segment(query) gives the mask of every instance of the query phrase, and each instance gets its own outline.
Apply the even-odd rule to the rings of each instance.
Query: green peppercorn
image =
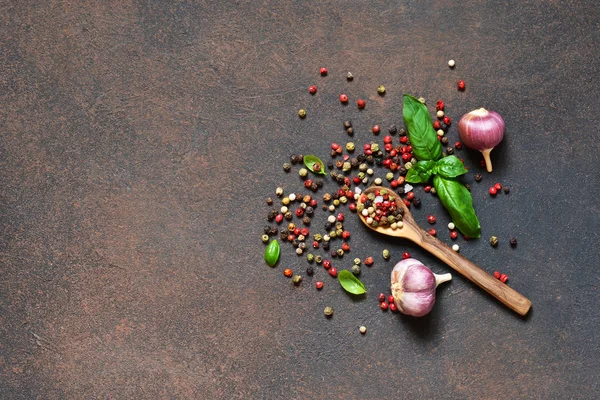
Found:
[[[426,104],[426,102],[425,98],[421,97],[417,99],[419,100],[418,101],[423,104]]]
[[[385,260],[389,260],[390,258],[390,251],[388,249],[384,249],[382,253],[383,257]]]
[[[392,172],[388,172],[385,177],[387,181],[392,181],[394,178],[394,174]]]
[[[382,85],[380,85],[377,90],[378,94],[380,95],[384,95],[386,91],[385,87]]]
[[[334,314],[334,310],[331,306],[327,306],[326,308],[325,306],[324,312],[325,316],[330,317]]]
[[[317,264],[321,264],[323,260],[322,256],[321,255],[317,255],[316,257],[315,255],[315,261]]]
[[[339,248],[341,249],[337,249],[336,252],[338,257],[343,257],[345,253],[343,249]]]
[[[346,196],[341,196],[339,200],[340,203],[342,204],[346,204],[348,200]]]
[[[304,109],[300,109],[298,112],[298,116],[301,118],[305,118],[306,116],[306,110]]]
[[[342,166],[342,170],[345,172],[349,171],[350,169],[351,171],[351,163],[348,161],[344,162],[343,162]]]
[[[406,168],[408,170],[412,168],[413,164],[411,162],[407,162],[406,164],[405,162],[404,168]]]
[[[499,241],[498,237],[494,236],[491,236],[489,240],[490,244],[495,247],[496,246],[497,246]]]
[[[269,241],[269,235],[267,234],[263,234],[261,237],[262,242],[264,243],[268,243]]]
[[[294,275],[292,279],[292,283],[297,286],[302,282],[302,276],[298,275]]]
[[[379,144],[375,143],[372,143],[371,145],[371,149],[373,153],[375,153],[379,151],[380,149]]]
[[[349,152],[353,152],[355,149],[355,144],[353,142],[350,142],[346,143],[346,150]]]
[[[314,240],[318,242],[320,242],[323,238],[321,234],[319,233],[317,233],[313,235]]]
[[[437,191],[433,186],[430,191],[430,193],[434,195],[437,194]]]
[[[308,170],[305,168],[301,168],[299,171],[299,176],[302,177],[306,177],[308,173]]]
[[[277,197],[281,197],[282,196],[284,192],[283,188],[279,187],[277,187],[275,192]]]
[[[283,168],[285,172],[289,172],[291,168],[291,164],[286,162],[286,163],[283,164]]]
[[[315,257],[312,253],[308,253],[306,256],[307,260],[309,263],[313,263],[315,258]]]
[[[360,266],[355,264],[351,268],[351,272],[355,275],[359,275],[361,272],[361,268]]]
[[[354,258],[353,263],[355,265],[360,265],[361,263],[361,262],[360,258]]]

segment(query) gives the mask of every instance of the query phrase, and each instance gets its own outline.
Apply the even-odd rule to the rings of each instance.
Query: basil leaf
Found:
[[[338,279],[343,289],[352,294],[358,295],[366,293],[365,285],[348,270],[342,270],[338,272]]]
[[[412,96],[405,94],[404,96],[403,115],[405,124],[408,131],[408,135],[412,146],[412,151],[415,157],[419,160],[439,160],[442,156],[442,148],[432,124],[431,118],[425,105]]]
[[[268,245],[265,250],[264,259],[268,266],[274,267],[279,259],[280,255],[280,246],[278,241],[276,240],[272,240]]]
[[[472,204],[472,199],[470,193],[462,183],[453,178],[445,178],[440,175],[435,175],[433,181],[435,187],[439,198],[442,204],[449,213],[456,227],[465,235],[471,238],[479,238],[481,235],[481,227]]]
[[[323,162],[317,157],[313,155],[305,155],[303,158],[304,163],[307,168],[314,173],[325,175],[327,174],[325,170],[325,166]],[[317,164],[321,167],[316,172],[314,168],[315,164]]]
[[[462,162],[456,156],[452,155],[443,158],[439,160],[435,163],[435,173],[436,173],[446,178],[453,178],[465,174],[467,170]]]
[[[427,183],[434,171],[434,167],[437,163],[433,161],[420,161],[408,170],[406,177],[406,182],[413,183]]]

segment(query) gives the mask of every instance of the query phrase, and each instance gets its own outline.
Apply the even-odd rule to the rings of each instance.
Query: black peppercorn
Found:
[[[442,139],[440,140],[443,145],[447,145],[449,142],[448,138],[444,136],[445,137],[440,138]]]
[[[344,161],[342,160],[337,160],[335,164],[336,167],[340,169],[344,166],[343,165]]]
[[[271,231],[271,227],[269,226],[264,226],[263,231],[264,234],[269,234]]]
[[[315,180],[314,179],[314,183],[320,188],[323,187],[324,182],[323,179],[319,178]]]
[[[407,173],[407,169],[404,167],[400,167],[398,170],[398,171],[401,176],[405,176]]]
[[[334,168],[334,164],[333,161],[329,161],[327,164],[327,168],[331,170],[332,169]]]
[[[351,160],[350,158],[351,168],[353,168],[354,169],[358,167],[360,163],[359,162],[357,158],[352,158]]]
[[[392,157],[392,159],[391,159],[393,163],[399,164],[401,160],[401,157],[396,155],[397,156]]]
[[[388,129],[388,131],[390,135],[394,135],[394,134],[398,133],[398,129],[397,129],[396,125],[391,125]]]
[[[297,155],[291,155],[290,158],[291,164],[297,164],[298,162],[298,160]]]
[[[471,187],[470,184],[465,184],[465,188],[469,191],[471,191]]]
[[[399,129],[398,132],[400,136],[406,136],[406,132],[407,133],[405,128],[403,127]]]
[[[306,274],[309,276],[312,276],[314,273],[314,268],[312,266],[308,266],[306,270]]]
[[[480,182],[482,179],[482,174],[480,173],[476,173],[474,176],[475,181]]]
[[[354,131],[352,127],[349,127],[346,131],[348,135],[353,135]]]
[[[510,192],[510,188],[507,186],[503,186],[503,190],[505,194],[508,194]]]
[[[326,205],[322,205],[322,207],[321,207],[323,211],[327,211],[328,210],[328,206]]]
[[[287,232],[283,233],[284,232],[280,233],[280,236],[281,240],[287,240],[288,234]]]
[[[454,154],[454,148],[450,146],[449,145],[446,149],[447,154],[451,155]]]
[[[511,237],[509,242],[510,242],[511,247],[516,247],[517,245],[517,239],[513,237]]]
[[[292,220],[293,216],[293,213],[291,211],[287,211],[289,212],[286,212],[284,216],[286,220]]]
[[[311,221],[311,218],[308,216],[304,216],[302,222],[306,225],[310,225]]]
[[[266,202],[268,205],[272,205],[273,203],[273,202],[272,198],[268,197],[266,198]]]
[[[405,193],[405,191],[404,187],[398,187],[396,191],[399,195],[404,195]]]
[[[318,186],[314,181],[310,187],[311,191],[316,192],[318,190]]]
[[[314,213],[314,208],[310,206],[308,206],[305,210],[305,214],[309,216],[312,216]]]
[[[344,182],[344,176],[340,175],[338,175],[336,179],[337,183],[339,184],[343,184]]]
[[[333,148],[330,152],[330,156],[332,157],[336,157],[337,155],[337,154],[336,150],[333,150]]]
[[[330,256],[333,258],[337,258],[337,252],[334,250],[333,249],[330,253]]]
[[[324,227],[326,231],[330,231],[333,227],[333,223],[327,221],[324,226]]]
[[[300,242],[296,239],[295,238],[292,242],[293,247],[296,248],[298,247],[299,243]]]
[[[273,236],[277,235],[278,231],[276,227],[271,227],[270,230],[269,235]]]
[[[267,216],[267,220],[270,221],[274,220],[278,213],[276,210],[271,210]]]
[[[352,127],[352,122],[349,120],[346,121],[345,120],[343,124],[345,129],[347,129],[351,127]]]
[[[361,163],[365,161],[365,155],[363,154],[361,154],[357,156],[357,159],[359,163]]]
[[[421,200],[419,198],[415,197],[414,197],[412,201],[414,207],[419,208],[421,205]]]
[[[444,130],[442,131],[447,131],[448,127],[448,125],[443,122],[441,122],[440,125],[440,129]]]
[[[369,164],[373,164],[374,159],[372,155],[367,155],[366,158],[367,163]]]
[[[323,242],[322,245],[323,250],[328,251],[329,251],[330,246],[329,243],[330,242]]]
[[[301,155],[297,155],[298,163],[302,163],[303,161],[303,155],[299,154]]]

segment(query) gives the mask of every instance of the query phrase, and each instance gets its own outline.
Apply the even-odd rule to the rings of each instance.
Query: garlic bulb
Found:
[[[451,280],[451,274],[448,273],[441,275],[434,274],[430,269],[417,260],[412,258],[408,258],[397,263],[394,267],[391,273],[391,292],[394,298],[394,302],[401,313],[418,317],[429,313],[435,304],[436,292],[436,287],[441,283]]]

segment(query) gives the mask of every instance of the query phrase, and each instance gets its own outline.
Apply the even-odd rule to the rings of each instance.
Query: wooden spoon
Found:
[[[371,229],[385,235],[409,239],[438,258],[514,311],[521,315],[526,315],[531,306],[531,301],[507,285],[501,282],[467,259],[453,250],[443,242],[429,234],[417,225],[408,209],[400,197],[395,195],[397,207],[404,209],[403,222],[403,227],[395,230],[388,226],[373,227],[366,222],[365,217],[359,214],[363,223]],[[386,190],[393,194],[389,188],[373,186],[365,190],[363,194],[373,193],[377,190]]]

